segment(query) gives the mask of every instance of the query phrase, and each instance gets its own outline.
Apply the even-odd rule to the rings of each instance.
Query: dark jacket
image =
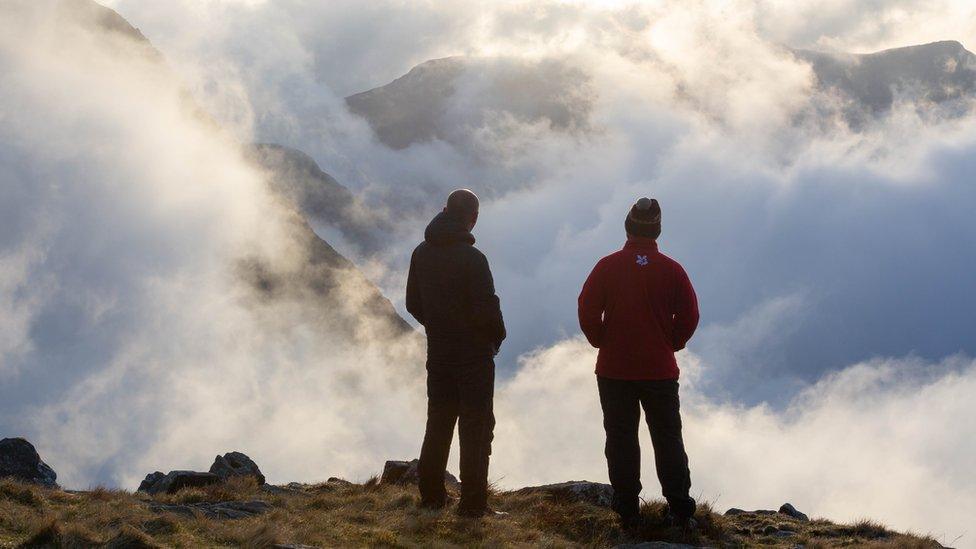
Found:
[[[506,335],[499,299],[496,295],[488,262],[483,253],[473,246],[475,239],[463,226],[463,222],[442,211],[433,219],[425,230],[425,240],[414,250],[409,269],[406,292],[406,309],[426,329],[428,344],[428,363],[454,364],[489,359],[495,355]]]
[[[688,276],[679,263],[659,252],[655,241],[647,238],[630,238],[622,250],[600,259],[585,283],[578,300],[578,315],[581,328],[590,343],[599,349],[596,373],[606,378],[630,380],[649,380],[678,379],[679,371],[673,352],[683,349],[695,331],[699,318],[697,298]]]

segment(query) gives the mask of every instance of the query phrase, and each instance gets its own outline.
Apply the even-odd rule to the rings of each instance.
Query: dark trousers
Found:
[[[428,363],[427,371],[428,413],[425,436],[421,452],[419,467],[419,488],[423,503],[431,505],[442,505],[446,497],[444,477],[455,426],[457,422],[460,448],[461,509],[481,510],[487,507],[487,482],[489,459],[495,421],[493,413],[494,363],[492,359],[458,365]]]
[[[608,462],[609,477],[614,490],[613,509],[625,519],[639,514],[639,496],[642,486],[640,480],[640,449],[638,435],[640,420],[640,408],[643,407],[652,440],[657,475],[672,513],[680,519],[693,516],[696,503],[689,495],[691,483],[687,457],[682,439],[677,380],[638,381],[609,379],[598,376],[598,384],[606,434],[605,454]]]

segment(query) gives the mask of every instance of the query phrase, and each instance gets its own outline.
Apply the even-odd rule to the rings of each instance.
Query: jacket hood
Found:
[[[465,228],[463,222],[459,219],[445,212],[441,212],[434,217],[425,230],[425,241],[434,245],[447,245],[457,243],[474,244],[475,240],[474,236]]]

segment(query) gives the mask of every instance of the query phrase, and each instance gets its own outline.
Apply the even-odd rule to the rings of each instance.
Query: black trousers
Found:
[[[431,505],[442,505],[446,497],[444,477],[455,426],[457,422],[460,448],[461,509],[481,510],[487,507],[487,482],[489,459],[495,421],[493,413],[494,363],[492,359],[462,364],[427,364],[428,413],[425,436],[421,452],[419,467],[419,488],[423,503]]]
[[[642,488],[640,480],[640,449],[638,435],[640,420],[640,408],[643,406],[653,445],[657,475],[672,513],[680,519],[693,516],[696,503],[689,495],[691,483],[687,457],[682,439],[678,382],[674,380],[635,381],[610,379],[598,376],[598,384],[606,434],[605,454],[608,462],[609,477],[614,490],[613,509],[624,518],[635,517],[639,512],[639,494]]]

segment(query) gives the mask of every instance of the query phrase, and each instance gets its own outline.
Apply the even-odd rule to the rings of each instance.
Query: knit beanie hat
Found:
[[[658,200],[641,197],[631,208],[625,221],[625,227],[628,234],[634,236],[656,239],[661,234],[661,211]]]

